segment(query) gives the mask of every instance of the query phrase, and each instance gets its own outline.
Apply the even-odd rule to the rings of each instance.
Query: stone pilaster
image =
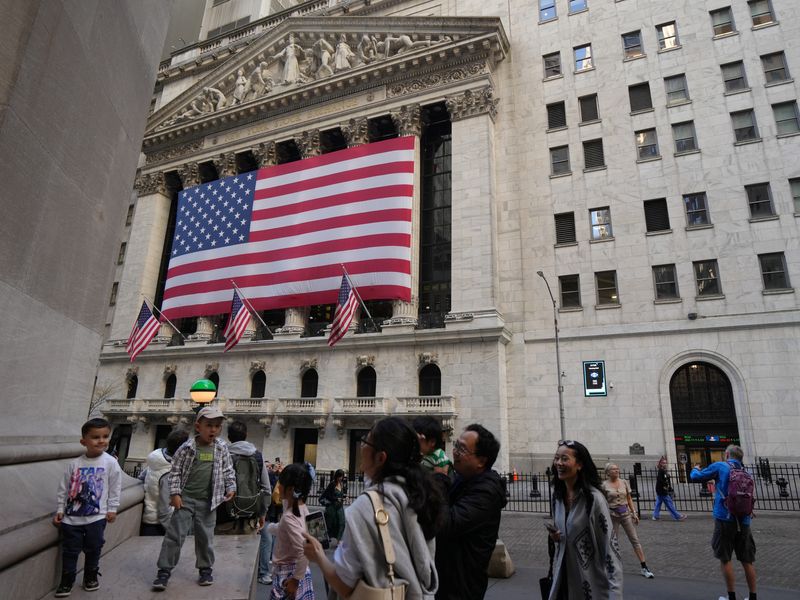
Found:
[[[481,115],[488,115],[494,121],[496,116],[499,99],[495,98],[491,85],[473,90],[467,90],[456,95],[446,97],[445,102],[449,113],[453,122]]]
[[[349,148],[352,147],[363,145],[369,142],[368,129],[368,119],[365,117],[355,117],[344,123],[340,124],[340,128]]]
[[[260,167],[272,166],[277,164],[277,147],[275,141],[270,141],[268,142],[264,142],[253,148],[251,150]]]
[[[237,171],[236,166],[236,156],[234,152],[230,152],[226,153],[223,153],[212,159],[214,165],[220,178],[236,175]]]

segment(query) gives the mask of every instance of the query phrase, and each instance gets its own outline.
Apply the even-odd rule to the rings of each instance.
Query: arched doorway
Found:
[[[376,397],[376,373],[373,367],[369,366],[366,366],[359,371],[357,375],[357,397]]]
[[[420,396],[441,396],[441,372],[438,366],[434,364],[428,364],[419,371],[418,378],[419,382],[418,391]]]
[[[732,387],[727,375],[720,369],[709,363],[696,361],[685,364],[676,371],[671,378],[669,388],[676,447],[679,462],[689,466],[699,463],[704,466],[719,460],[723,460],[725,447],[731,443],[739,444],[739,433]]]

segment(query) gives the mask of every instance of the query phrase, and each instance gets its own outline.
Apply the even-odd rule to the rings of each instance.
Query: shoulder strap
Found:
[[[394,575],[393,568],[396,558],[394,550],[388,525],[389,519],[388,513],[385,509],[380,496],[375,490],[370,490],[365,492],[370,499],[374,509],[374,518],[378,528],[383,545],[388,571],[388,576],[392,586],[394,586]]]

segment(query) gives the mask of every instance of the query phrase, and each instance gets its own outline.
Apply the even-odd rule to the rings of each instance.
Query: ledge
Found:
[[[755,31],[768,28],[779,25],[780,22],[776,20],[770,22],[757,25],[753,25],[751,28],[752,31]]]
[[[708,223],[710,224],[694,225],[687,225],[685,228],[686,231],[699,230],[710,229],[714,228],[714,224]]]
[[[776,135],[776,138],[781,139],[794,137],[800,135],[800,131],[796,131],[798,132],[785,133]]]
[[[752,91],[751,87],[748,86],[748,87],[735,90],[727,91],[725,91],[723,95],[727,97],[728,96],[732,96],[744,93],[747,93]]]
[[[652,107],[629,112],[630,116],[634,116],[638,115],[643,114],[654,112],[654,107],[650,106]]]
[[[636,160],[636,164],[658,161],[662,160],[662,155],[652,157],[648,158],[640,158]]]
[[[647,53],[644,53],[634,56],[627,57],[627,56],[623,58],[623,63],[630,62],[645,58],[647,57]]]
[[[760,217],[751,217],[747,220],[751,223],[754,223],[768,221],[774,221],[779,220],[780,216],[776,214]]]
[[[593,66],[590,67],[573,71],[573,74],[579,74],[591,71],[593,71],[597,68]]]
[[[686,99],[688,100],[682,100],[677,102],[671,103],[666,104],[666,108],[670,108],[682,106],[693,104],[691,99]]]
[[[664,235],[673,233],[673,231],[670,227],[669,229],[652,231],[649,231],[645,234],[647,237],[654,236]]]
[[[584,173],[588,173],[592,172],[599,171],[607,170],[607,166],[603,164],[603,166],[584,168],[583,171]]]
[[[613,235],[605,238],[592,239],[588,241],[590,242],[588,243],[592,244],[608,242],[611,242],[615,240],[615,238]]]
[[[550,174],[549,177],[551,179],[555,179],[569,176],[573,175],[571,170],[563,173],[554,174]]]
[[[544,82],[552,81],[553,80],[563,79],[564,77],[563,72],[562,74],[545,77],[541,80]]]
[[[678,157],[696,154],[700,154],[700,149],[696,149],[692,150],[679,152],[675,152],[673,155],[674,157]]]
[[[714,294],[716,295],[696,296],[695,299],[697,301],[709,301],[725,299],[725,295],[723,294]]]
[[[794,78],[789,78],[783,80],[766,83],[765,84],[764,88],[769,88],[776,87],[788,84],[794,83]]]
[[[734,142],[733,146],[743,146],[752,144],[761,143],[763,138],[759,137],[750,140],[746,140]]]
[[[621,304],[619,303],[615,303],[617,304],[611,304],[595,305],[594,309],[598,310],[602,310],[617,309],[621,308]]]
[[[653,302],[654,305],[656,305],[679,304],[683,302],[682,298],[678,297],[679,298],[663,299],[655,299]]]
[[[561,313],[569,313],[580,312],[584,311],[582,306],[578,306],[576,307],[562,307],[558,308],[558,312]]]
[[[717,40],[738,36],[739,34],[739,30],[735,30],[733,31],[715,35],[712,38],[712,40]]]
[[[659,49],[657,52],[659,54],[664,54],[669,52],[676,51],[682,49],[682,45],[678,43],[678,45],[668,48]]]
[[[565,126],[554,127],[556,128],[550,128],[546,129],[546,133],[550,133],[568,130],[568,126],[564,125]]]
[[[598,124],[602,122],[602,119],[598,118],[593,120],[587,121],[582,121],[578,123],[579,127],[592,125],[594,124]]]
[[[775,295],[792,294],[795,292],[794,288],[788,288],[772,289],[766,290],[762,290],[762,295],[766,296],[769,295]]]
[[[575,242],[567,242],[553,244],[555,248],[574,247],[578,246],[578,241],[573,241]],[[800,213],[794,215],[800,217]]]

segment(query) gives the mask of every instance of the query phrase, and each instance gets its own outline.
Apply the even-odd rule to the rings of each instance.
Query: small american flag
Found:
[[[126,352],[131,356],[130,361],[133,362],[138,354],[144,350],[159,330],[160,324],[144,301],[142,307],[129,337],[126,347]]]
[[[250,318],[250,314],[236,290],[234,290],[230,316],[226,328],[223,333],[226,339],[224,351],[226,352],[235,346],[241,338],[245,330]]]
[[[350,285],[347,277],[343,275],[334,317],[332,324],[328,342],[328,346],[332,347],[345,335],[356,311],[358,304],[354,291]]]

